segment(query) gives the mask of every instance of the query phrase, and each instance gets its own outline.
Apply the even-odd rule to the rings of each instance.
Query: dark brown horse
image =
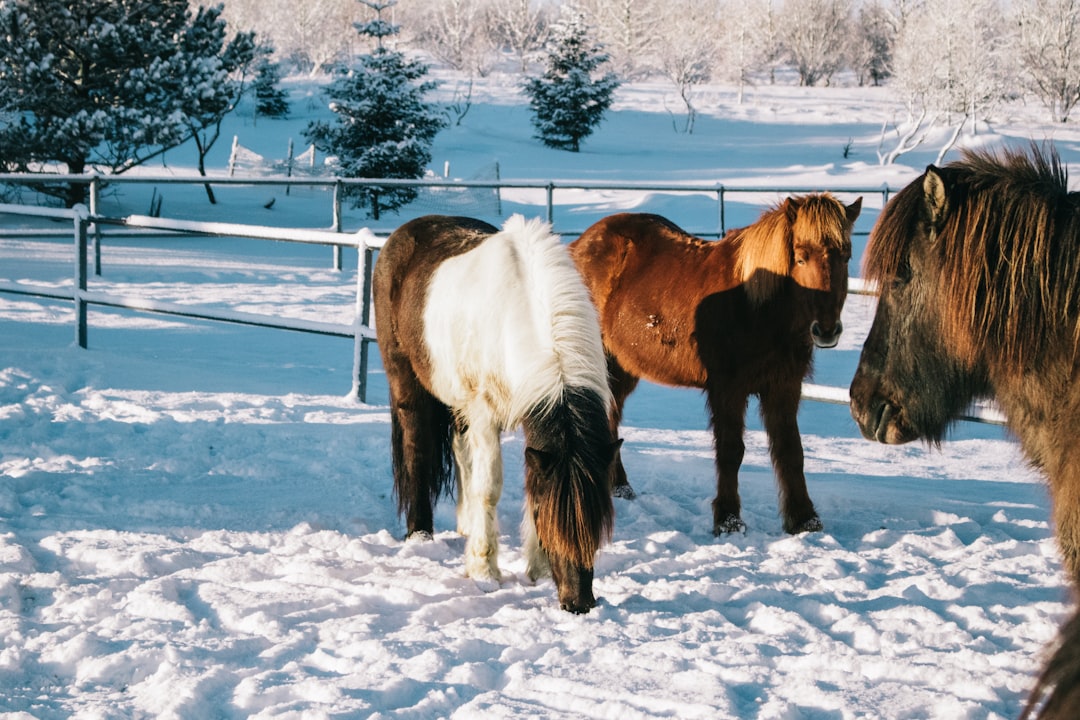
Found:
[[[428,215],[404,224],[391,235],[376,260],[373,282],[377,340],[390,388],[394,488],[410,535],[430,536],[433,530],[433,506],[456,470],[458,482],[458,530],[467,537],[464,568],[469,576],[488,587],[500,581],[496,508],[503,485],[500,431],[524,426],[526,508],[522,524],[529,577],[552,574],[563,609],[583,614],[596,604],[592,589],[594,556],[614,521],[609,481],[615,450],[609,431],[610,396],[596,312],[562,242],[542,223],[512,216],[502,231],[478,220]]]
[[[745,414],[749,395],[758,395],[779,485],[784,528],[788,533],[821,530],[821,522],[808,494],[803,469],[803,451],[796,416],[801,394],[801,383],[810,370],[813,347],[835,347],[842,330],[840,315],[846,297],[851,228],[861,209],[861,199],[846,207],[829,194],[791,198],[765,212],[753,226],[731,231],[718,243],[696,239],[662,217],[648,214],[618,214],[600,220],[569,246],[599,311],[614,403],[613,432],[617,430],[625,400],[641,378],[662,384],[704,388],[711,413],[716,455],[717,495],[713,502],[713,531],[718,534],[744,530],[738,487],[738,471],[744,455]],[[615,494],[633,497],[620,456],[613,481]]]
[[[1055,152],[1032,147],[1031,151],[965,152],[960,160],[941,168],[933,166],[891,200],[873,229],[865,262],[865,275],[877,283],[881,297],[851,388],[852,414],[865,437],[893,445],[921,438],[937,444],[973,399],[996,398],[1028,458],[1047,474],[1053,499],[1054,522],[1066,569],[1074,584],[1080,582],[1080,305],[1080,195],[1068,192],[1065,173]],[[1046,718],[1080,718],[1080,619],[1073,619],[1064,629],[1061,646],[1042,677],[1025,714],[1039,711]]]

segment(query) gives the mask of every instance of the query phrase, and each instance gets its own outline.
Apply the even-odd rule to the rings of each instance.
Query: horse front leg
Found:
[[[607,354],[608,375],[613,404],[610,415],[611,441],[616,442],[619,436],[619,429],[626,399],[638,385],[639,379],[626,371],[611,354]],[[612,467],[612,494],[616,497],[627,499],[634,499],[636,495],[628,480],[621,456],[621,450],[617,450]]]
[[[741,517],[741,502],[738,490],[738,473],[745,451],[744,436],[746,407],[748,395],[740,393],[733,394],[727,389],[710,384],[708,391],[708,400],[712,417],[715,451],[715,461],[717,476],[717,494],[712,504],[713,512],[713,531],[716,536],[737,532],[745,532],[746,526]]]
[[[466,575],[480,582],[500,583],[502,577],[498,567],[498,531],[496,509],[501,495],[503,482],[501,451],[498,428],[495,424],[475,423],[471,419],[468,428],[455,437],[454,450],[461,473],[460,495],[457,520],[459,531],[466,535],[465,560]]]
[[[797,414],[801,393],[801,381],[771,387],[759,395],[762,418],[768,438],[771,458],[777,478],[784,530],[791,534],[820,531],[824,528],[809,496],[804,473],[804,453],[797,421]]]

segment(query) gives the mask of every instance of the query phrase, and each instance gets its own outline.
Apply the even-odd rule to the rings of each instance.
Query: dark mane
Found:
[[[602,543],[610,537],[614,519],[614,512],[610,493],[608,469],[612,458],[611,438],[608,432],[608,408],[594,389],[566,387],[557,402],[540,407],[523,421],[527,448],[544,455],[546,472],[526,472],[526,489],[533,502],[537,532],[548,550],[569,558],[576,564],[591,568],[597,551]]]
[[[1068,192],[1066,173],[1056,152],[1032,146],[1029,150],[965,151],[960,159],[938,170],[950,185],[944,222],[926,256],[936,261],[942,314],[943,333],[973,361],[978,348],[994,353],[996,359],[1014,368],[1026,367],[1065,341],[1076,353],[1080,296],[1080,219],[1076,194]],[[893,281],[901,272],[920,224],[926,222],[923,183],[916,180],[894,196],[873,230],[864,265],[864,276],[881,284]]]

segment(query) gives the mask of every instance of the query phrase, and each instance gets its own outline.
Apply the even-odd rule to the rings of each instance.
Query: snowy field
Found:
[[[597,608],[583,617],[561,612],[550,580],[527,582],[518,529],[523,495],[520,433],[505,435],[506,485],[500,508],[502,587],[486,593],[463,575],[463,540],[455,532],[452,502],[438,507],[434,542],[405,542],[392,497],[386,384],[375,363],[368,405],[350,399],[350,341],[99,309],[91,311],[90,350],[75,348],[71,303],[0,296],[0,718],[728,718],[794,719],[1015,718],[1070,601],[1048,518],[1047,492],[1001,427],[962,422],[942,448],[880,446],[862,440],[845,406],[805,402],[800,414],[810,490],[826,529],[793,538],[782,533],[766,442],[752,405],[741,489],[748,533],[715,539],[711,533],[712,451],[702,397],[695,391],[642,386],[628,403],[622,452],[638,499],[617,501],[614,539],[597,558]],[[463,178],[498,161],[502,178],[713,183],[821,188],[903,186],[936,156],[933,142],[884,169],[875,161],[881,123],[896,110],[879,89],[778,87],[753,89],[740,107],[733,88],[705,88],[694,135],[672,132],[675,93],[661,83],[626,86],[608,120],[577,154],[545,150],[532,140],[526,109],[499,76],[476,88],[470,114],[436,140],[433,167]],[[336,273],[322,247],[204,238],[115,238],[103,245],[104,274],[91,289],[328,322],[351,321],[356,258]],[[221,189],[212,208],[199,188],[162,187],[164,216],[310,227],[329,225],[327,195],[316,190]],[[71,241],[4,235],[23,221],[0,215],[0,281],[71,287]],[[638,208],[660,211],[691,230],[716,226],[710,199],[592,191],[557,209],[558,222],[580,229],[607,213]],[[210,163],[223,174],[231,133],[256,152],[277,157],[318,109],[318,97],[296,83],[291,120],[233,118]],[[967,141],[988,144],[1054,139],[1067,163],[1080,163],[1080,130],[1040,124],[1037,108],[1016,105]],[[818,352],[815,382],[847,388],[873,313],[873,298],[850,296],[840,348]],[[151,187],[108,195],[103,213],[146,213]],[[179,148],[145,174],[189,173],[195,154]],[[509,192],[502,210],[542,216],[542,200]],[[880,209],[880,196],[869,196],[857,230],[866,233]],[[859,235],[853,276],[866,235]]]

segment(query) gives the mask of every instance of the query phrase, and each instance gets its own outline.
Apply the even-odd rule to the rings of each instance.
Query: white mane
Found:
[[[449,259],[432,275],[424,319],[425,339],[431,354],[440,358],[435,367],[458,368],[458,377],[445,373],[434,376],[435,393],[450,406],[459,407],[485,401],[503,428],[515,427],[536,405],[553,403],[566,387],[587,388],[597,393],[607,407],[611,401],[596,309],[565,247],[546,222],[515,215],[505,222],[502,231],[484,240],[476,249]]]

